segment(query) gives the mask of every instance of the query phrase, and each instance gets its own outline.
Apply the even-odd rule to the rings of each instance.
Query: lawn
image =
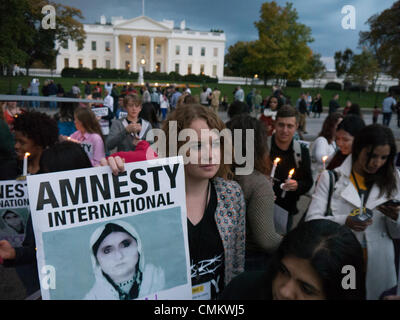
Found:
[[[339,105],[344,106],[347,99],[348,99],[354,103],[358,103],[362,108],[371,108],[376,104],[379,108],[385,96],[385,93],[364,92],[360,94],[357,92],[347,92],[339,91]],[[322,89],[300,88],[285,88],[284,91],[285,95],[290,96],[293,105],[294,104],[302,92],[309,92],[313,97],[317,92],[321,93],[324,106],[328,106],[330,100],[335,91],[333,91]],[[26,88],[33,77],[0,77],[0,94],[16,94],[18,84],[22,84],[22,86]],[[128,80],[112,79],[91,79],[69,78],[53,78],[56,84],[60,83],[66,92],[69,91],[74,83],[78,83],[83,93],[84,84],[80,81],[95,81],[128,82]],[[233,101],[233,92],[236,86],[231,84],[218,84],[219,89],[221,90],[222,96],[226,95],[229,103]],[[260,90],[263,97],[265,97],[271,94],[271,87],[258,86],[242,85],[246,95],[254,87],[258,90]],[[199,95],[201,91],[201,87],[196,87],[191,89],[193,95]],[[40,81],[41,86],[47,78],[43,77],[38,77]],[[214,88],[217,84],[209,84],[210,88]],[[131,79],[130,82],[137,82],[137,79]],[[192,83],[201,86],[203,85],[200,83]],[[150,82],[155,84],[155,81]]]

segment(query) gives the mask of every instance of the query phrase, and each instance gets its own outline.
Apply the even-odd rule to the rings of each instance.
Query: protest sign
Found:
[[[100,107],[96,108],[93,108],[91,109],[96,116],[99,117],[107,116],[109,112],[108,107]]]
[[[174,157],[126,164],[124,172],[115,177],[108,166],[29,176],[28,181],[29,196],[37,248],[38,267],[43,299],[156,299],[191,299],[191,287],[190,268],[187,233],[187,221],[183,161],[181,157]]]
[[[22,246],[21,245],[25,237],[26,225],[29,214],[29,202],[27,190],[26,181],[8,180],[10,181],[0,181],[0,240],[6,240],[14,247]]]

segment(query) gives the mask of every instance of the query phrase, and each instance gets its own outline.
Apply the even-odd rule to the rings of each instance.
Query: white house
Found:
[[[224,32],[208,32],[196,31],[186,28],[185,20],[181,22],[180,28],[174,28],[174,21],[169,20],[157,21],[145,16],[141,16],[127,20],[120,17],[112,17],[111,22],[107,22],[105,16],[101,16],[100,23],[96,24],[84,24],[84,30],[87,36],[83,50],[78,51],[75,43],[71,40],[66,47],[61,47],[56,62],[57,73],[61,73],[62,69],[66,67],[79,68],[77,67],[96,68],[125,69],[134,72],[138,72],[141,64],[145,71],[154,72],[152,71],[167,72],[176,71],[182,75],[203,73],[208,76],[222,78],[224,66],[224,55],[226,39]]]

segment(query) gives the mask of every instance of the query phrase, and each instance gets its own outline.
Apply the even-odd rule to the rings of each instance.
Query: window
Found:
[[[213,65],[213,70],[212,68],[213,72],[212,70],[212,75],[214,78],[217,74],[217,65]]]
[[[108,41],[106,41],[105,44],[105,50],[106,52],[110,52],[111,50],[110,42]]]
[[[64,44],[60,46],[64,49],[68,49],[68,39],[65,44]]]
[[[180,68],[179,63],[176,63],[175,66],[175,72],[178,73],[179,73],[179,66]]]
[[[78,59],[78,68],[83,68],[83,59]]]
[[[161,63],[159,62],[157,62],[155,67],[156,71],[156,72],[160,72],[161,68]]]
[[[97,67],[97,60],[93,59],[92,62],[92,69],[98,68]]]
[[[204,67],[205,69],[204,64],[201,64],[200,67],[200,74],[203,75],[204,75]]]
[[[111,69],[111,61],[110,60],[106,60],[106,69]]]
[[[193,48],[194,47],[190,46],[188,48],[188,55],[191,56],[193,55]]]
[[[69,68],[69,59],[68,58],[64,58],[64,68]]]
[[[91,43],[91,47],[93,51],[96,51],[96,41],[92,41]]]
[[[131,45],[130,43],[126,43],[125,46],[125,51],[126,53],[130,53]]]
[[[188,75],[192,74],[192,64],[188,64],[187,74],[190,74]]]
[[[178,44],[176,47],[175,53],[176,51],[176,55],[180,55],[180,47]]]
[[[130,69],[130,61],[125,61],[125,68],[128,72]]]
[[[201,56],[205,56],[206,49],[207,48],[203,47],[201,49]]]
[[[213,53],[215,58],[216,57],[218,56],[218,48],[214,48]]]
[[[156,47],[156,53],[157,55],[161,55],[162,53],[161,49],[161,45],[159,44],[157,44]]]
[[[140,50],[141,54],[146,54],[146,45],[145,44],[141,44],[141,49]]]

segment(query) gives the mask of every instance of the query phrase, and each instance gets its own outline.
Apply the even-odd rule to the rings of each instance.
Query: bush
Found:
[[[342,85],[340,83],[334,82],[329,82],[325,85],[325,89],[330,90],[341,91],[342,89]]]
[[[392,86],[389,88],[389,92],[390,92],[395,95],[400,95],[400,86]]]
[[[86,78],[123,79],[138,80],[138,73],[133,72],[125,70],[115,69],[109,69],[99,68],[95,69],[81,68],[64,68],[61,73],[61,77],[74,78]],[[219,79],[208,77],[210,76],[192,74],[183,76],[178,73],[174,72],[167,73],[163,72],[144,72],[144,80],[146,81],[150,80],[167,81],[173,82],[174,81],[197,82],[217,83]]]
[[[286,83],[286,87],[299,88],[301,88],[301,84],[302,85],[300,81],[298,80],[288,80]]]

